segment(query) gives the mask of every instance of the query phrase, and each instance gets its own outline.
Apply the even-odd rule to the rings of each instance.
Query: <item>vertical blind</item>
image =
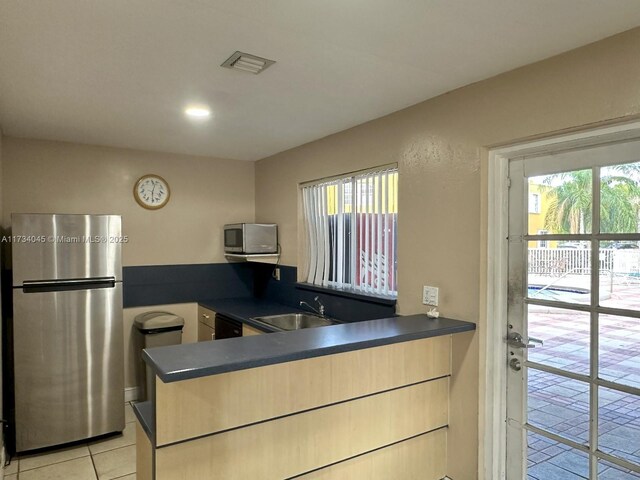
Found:
[[[318,285],[349,289],[374,295],[397,296],[397,252],[398,178],[397,167],[393,166],[325,181],[302,187],[302,193],[307,243],[307,282]]]

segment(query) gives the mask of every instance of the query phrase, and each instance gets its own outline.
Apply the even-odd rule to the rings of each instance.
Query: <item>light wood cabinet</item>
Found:
[[[214,311],[198,305],[198,341],[210,341],[215,339],[215,313]]]
[[[267,419],[286,417],[299,412],[312,410],[430,380],[448,377],[451,372],[451,337],[441,336],[281,363],[169,383],[156,382],[156,416],[164,420],[156,425],[156,441],[159,446],[173,444],[187,439],[203,437],[215,433],[258,423]]]
[[[255,328],[245,324],[243,324],[242,331],[242,335],[244,336],[259,335],[265,333]]]
[[[170,445],[156,450],[156,480],[219,478],[227,480],[262,479],[285,479],[367,453],[446,426],[448,421],[448,396],[449,380],[445,377],[316,409],[247,426]],[[402,457],[396,452],[393,470],[399,470]],[[434,463],[438,450],[422,452]],[[437,473],[444,473],[442,456]],[[286,393],[277,392],[273,399],[282,398]],[[426,480],[434,480],[442,476],[420,477]],[[331,476],[326,478],[364,478]],[[387,478],[412,478],[408,476]]]
[[[166,383],[156,376],[154,404],[154,430],[151,442],[141,436],[147,434],[138,427],[138,477],[145,480],[167,480],[217,478],[228,480],[297,478],[308,480],[324,480],[350,478],[373,480],[439,479],[445,476],[451,366],[451,335],[446,335],[366,348],[238,370]],[[212,328],[200,321],[201,328]],[[257,334],[256,328],[244,326]]]
[[[198,342],[215,340],[215,330],[207,325],[199,321],[198,326]]]
[[[138,419],[136,421],[136,465],[137,473],[136,478],[139,480],[153,480],[154,476],[153,472],[154,454],[153,448],[148,436],[144,431]]]

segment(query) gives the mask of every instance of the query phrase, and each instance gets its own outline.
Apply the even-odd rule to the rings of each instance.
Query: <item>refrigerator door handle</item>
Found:
[[[26,293],[32,293],[52,291],[78,290],[83,289],[108,288],[113,288],[115,285],[115,277],[95,277],[97,278],[78,279],[56,280],[26,281],[23,282],[23,291]]]

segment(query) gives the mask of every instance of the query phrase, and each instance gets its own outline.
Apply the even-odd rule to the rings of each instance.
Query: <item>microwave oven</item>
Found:
[[[276,224],[261,224],[242,223],[238,224],[228,224],[224,226],[224,247],[226,253],[249,254],[256,254],[277,253],[278,249],[278,237]]]

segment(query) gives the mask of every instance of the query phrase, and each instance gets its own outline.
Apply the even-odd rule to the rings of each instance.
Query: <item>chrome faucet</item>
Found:
[[[312,306],[305,301],[300,301],[299,305],[302,306],[300,307],[305,306],[312,310],[314,312],[324,317],[325,315],[325,307],[320,300],[318,296],[317,295],[314,299],[318,304],[318,308],[316,308]]]

